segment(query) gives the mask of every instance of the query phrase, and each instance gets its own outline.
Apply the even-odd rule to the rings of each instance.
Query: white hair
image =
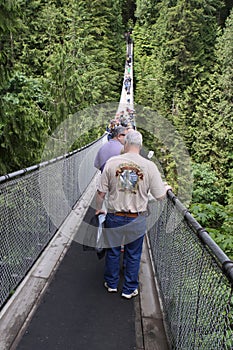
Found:
[[[142,146],[142,134],[140,132],[133,130],[135,131],[128,132],[125,137],[125,141],[124,139],[125,144],[132,145],[134,145],[140,147]]]

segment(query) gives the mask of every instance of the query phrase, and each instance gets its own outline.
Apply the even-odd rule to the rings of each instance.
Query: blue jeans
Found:
[[[117,288],[119,283],[120,273],[121,244],[124,244],[124,280],[122,293],[131,294],[138,286],[138,275],[139,271],[143,240],[146,230],[146,217],[140,215],[136,218],[123,217],[108,213],[106,217],[105,228],[106,226],[106,235],[109,247],[106,251],[105,260],[105,264],[104,279],[110,288]]]

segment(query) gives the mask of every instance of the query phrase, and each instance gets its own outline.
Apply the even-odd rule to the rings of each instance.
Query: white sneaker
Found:
[[[107,282],[104,282],[104,286],[108,291],[109,292],[117,292],[117,288],[112,288],[108,286]]]
[[[121,296],[127,299],[132,299],[130,298],[134,297],[138,295],[138,289],[136,289],[130,294],[128,294],[122,293]]]

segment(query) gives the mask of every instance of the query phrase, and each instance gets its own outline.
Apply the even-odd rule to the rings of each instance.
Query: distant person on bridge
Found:
[[[157,166],[151,161],[140,156],[139,153],[142,146],[142,135],[137,131],[132,130],[125,137],[124,153],[118,156],[113,157],[107,161],[99,183],[96,198],[96,216],[103,211],[102,206],[106,194],[108,194],[108,206],[106,218],[106,238],[108,247],[106,251],[105,260],[104,285],[109,292],[117,292],[118,288],[120,271],[120,257],[122,240],[124,240],[124,282],[121,296],[127,299],[130,299],[138,294],[138,278],[143,240],[146,230],[146,220],[149,191],[158,200],[165,198],[167,190],[172,188],[163,182]]]
[[[108,142],[111,138],[112,140],[112,135],[114,130],[119,124],[117,120],[115,119],[113,120],[111,120],[109,125],[107,126],[106,130],[108,133],[108,138],[107,136]]]
[[[131,39],[131,35],[130,37],[131,32],[129,31],[125,33],[125,37],[127,44],[131,44],[132,40]]]
[[[126,59],[126,63],[129,67],[130,65],[132,61],[132,60],[131,56],[127,55]]]
[[[131,80],[130,76],[127,76],[124,81],[125,90],[128,91],[130,91],[131,85]]]
[[[106,162],[110,157],[118,155],[121,153],[124,147],[124,138],[127,132],[126,128],[121,126],[117,126],[112,132],[112,138],[101,147],[98,152],[95,158],[94,162],[94,166],[102,172],[104,168]]]

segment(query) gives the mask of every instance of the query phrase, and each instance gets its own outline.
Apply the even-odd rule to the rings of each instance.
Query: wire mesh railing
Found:
[[[104,140],[102,138],[86,147],[44,163],[4,176],[0,177],[0,308],[1,308],[34,263],[53,236],[59,227],[68,215],[91,181],[96,171],[93,165],[95,155]]]
[[[168,339],[172,350],[228,350],[233,349],[233,264],[209,236],[207,232],[199,225],[173,194],[170,190],[165,204],[152,202],[150,204],[149,228],[148,237],[151,250],[151,254],[156,276],[159,287]],[[158,215],[158,209],[161,213],[157,222],[154,216]]]

